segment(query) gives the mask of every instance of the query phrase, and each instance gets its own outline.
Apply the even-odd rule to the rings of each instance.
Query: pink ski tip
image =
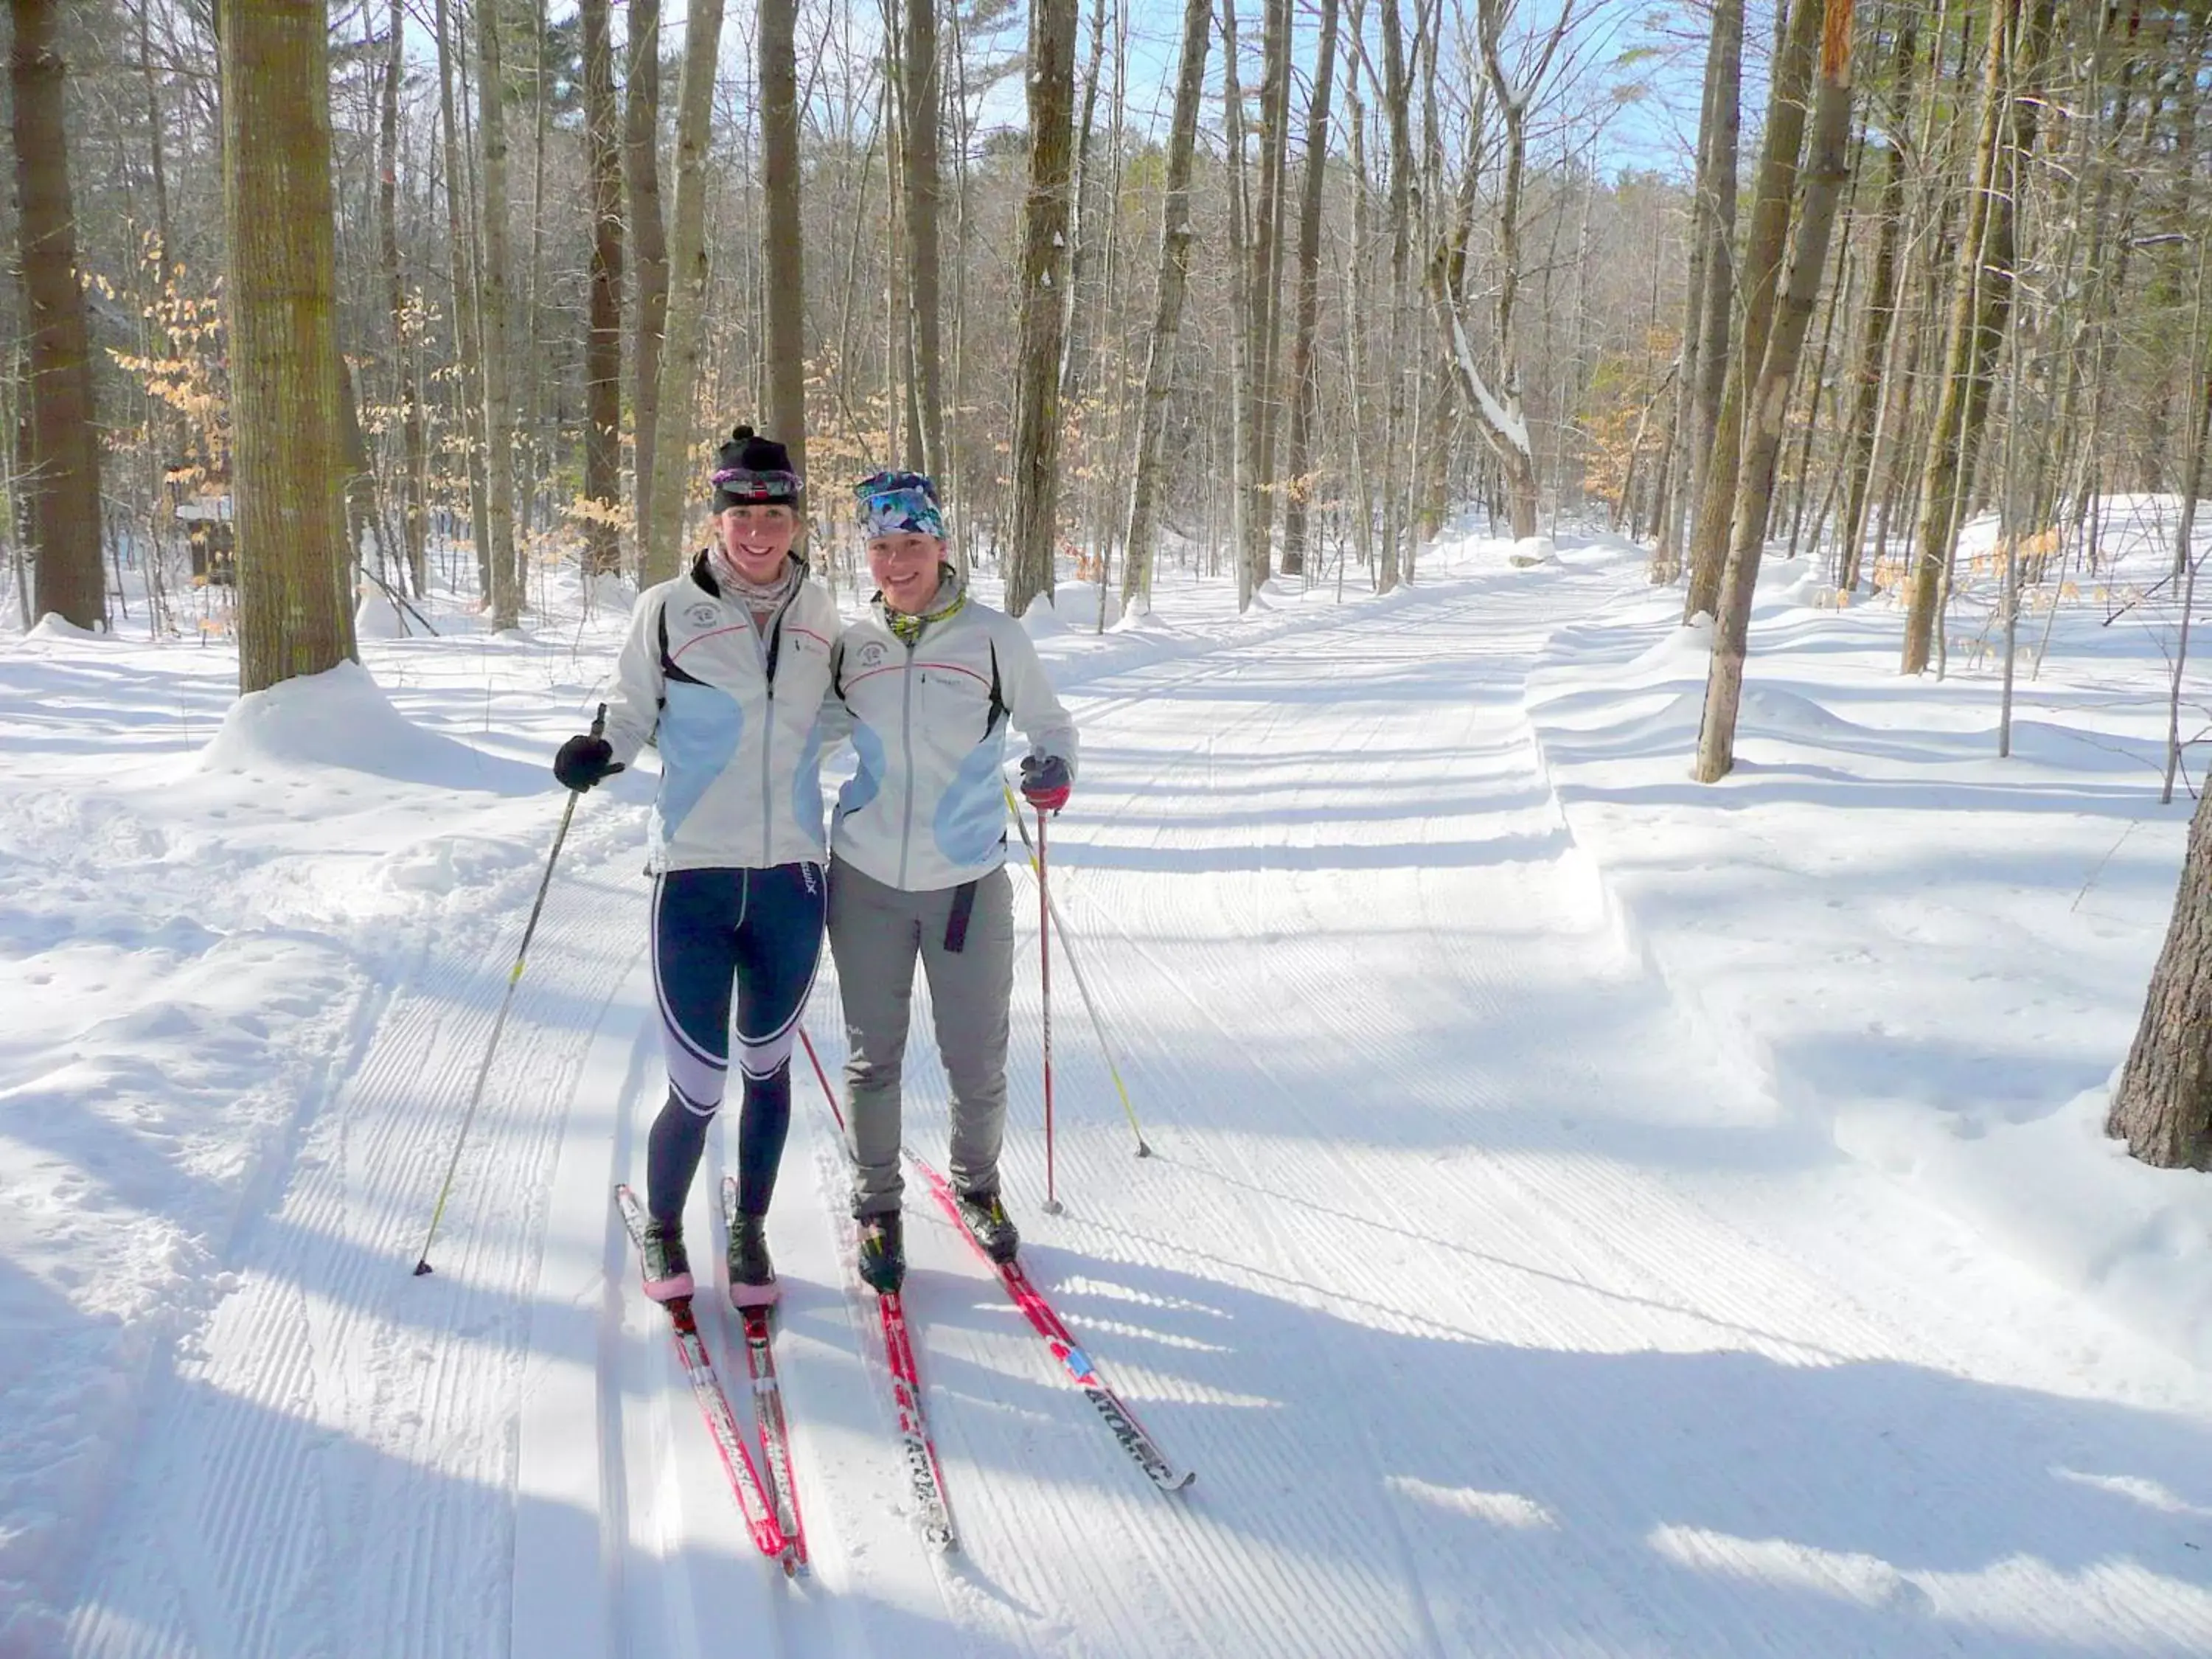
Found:
[[[732,1281],[729,1288],[730,1299],[733,1307],[741,1310],[773,1306],[780,1300],[781,1288],[777,1281],[772,1280],[763,1285]]]
[[[696,1287],[693,1277],[689,1272],[658,1280],[649,1279],[643,1281],[644,1295],[656,1302],[665,1304],[690,1297],[695,1293]]]

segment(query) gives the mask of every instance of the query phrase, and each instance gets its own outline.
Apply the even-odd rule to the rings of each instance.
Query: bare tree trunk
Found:
[[[695,422],[693,408],[705,343],[705,304],[709,271],[704,232],[707,148],[723,9],[722,0],[691,0],[687,10],[684,56],[677,117],[677,178],[670,254],[671,294],[658,402],[650,516],[641,543],[641,581],[654,582],[672,577],[682,567],[685,484]]]
[[[1254,465],[1247,505],[1246,538],[1254,586],[1264,583],[1272,574],[1280,327],[1292,21],[1291,0],[1263,0],[1262,78],[1260,88],[1260,191],[1253,219],[1252,275],[1248,297],[1252,349],[1248,363],[1249,405]]]
[[[1019,266],[1021,344],[1012,433],[1012,522],[1005,563],[1006,608],[1019,617],[1036,595],[1052,596],[1060,435],[1059,373],[1063,312],[1059,300],[1066,273],[1077,0],[1032,0],[1027,85],[1030,143],[1028,185],[1024,205]]]
[[[623,160],[629,236],[636,278],[635,329],[633,349],[634,514],[641,571],[646,563],[646,529],[650,520],[662,349],[666,331],[669,276],[659,159],[660,92],[659,57],[660,0],[629,0],[626,46]],[[763,76],[767,63],[763,41]]]
[[[1189,187],[1212,15],[1212,0],[1185,0],[1180,57],[1166,161],[1161,240],[1153,321],[1147,347],[1144,386],[1139,406],[1124,545],[1122,596],[1125,605],[1149,591],[1157,533],[1163,412],[1174,363],[1187,282],[1192,232],[1189,218]]]
[[[942,191],[939,151],[939,129],[941,99],[935,0],[906,0],[906,55],[903,159],[908,296],[911,323],[912,395],[919,416],[915,434],[920,470],[937,475],[945,465],[944,403],[942,380],[939,216]]]
[[[2014,284],[2014,204],[1996,184],[2032,150],[2036,122],[2034,100],[2020,94],[2036,71],[2055,12],[2055,0],[1992,0],[1984,94],[1966,231],[1961,240],[1941,390],[1926,451],[1901,672],[1917,673],[1928,667],[1959,529],[1967,506],[1960,479],[1978,447],[1996,360],[2007,327]]]
[[[1227,231],[1224,252],[1229,276],[1230,417],[1231,442],[1231,546],[1237,577],[1237,592],[1239,613],[1249,607],[1254,588],[1265,576],[1255,574],[1249,529],[1256,514],[1257,419],[1251,385],[1255,344],[1248,210],[1248,171],[1237,33],[1237,0],[1220,0],[1224,49],[1224,113]]]
[[[472,543],[475,550],[480,599],[489,602],[492,589],[491,545],[484,471],[486,453],[478,306],[470,258],[471,236],[461,185],[463,149],[455,109],[453,65],[462,49],[448,27],[447,0],[435,0],[434,14],[441,79],[441,128],[446,155],[445,193],[454,308],[453,325],[462,377],[458,422],[461,428]]]
[[[1854,0],[1824,0],[1813,125],[1787,287],[1781,295],[1748,408],[1741,477],[1737,489],[1728,566],[1717,623],[1695,774],[1699,781],[1715,782],[1732,768],[1734,736],[1740,702],[1749,620],[1792,386],[1818,298],[1839,196],[1848,173],[1851,112],[1851,56]],[[1815,43],[1793,16],[1786,49],[1810,53]],[[1793,69],[1788,78],[1802,85],[1803,74]],[[1813,0],[1798,0],[1808,15]]]
[[[1404,429],[1405,323],[1409,282],[1412,149],[1409,108],[1410,92],[1397,0],[1381,0],[1380,17],[1384,51],[1384,94],[1390,131],[1390,185],[1391,269],[1389,348],[1383,372],[1389,377],[1384,420],[1382,524],[1376,586],[1380,592],[1392,592],[1401,580],[1401,495],[1396,485]]]
[[[1285,477],[1286,485],[1282,568],[1285,574],[1302,574],[1306,569],[1307,520],[1311,496],[1310,435],[1317,403],[1318,384],[1314,364],[1319,299],[1318,273],[1329,124],[1329,110],[1340,0],[1321,0],[1319,35],[1307,115],[1306,158],[1300,201],[1297,310],[1291,360]]]
[[[1699,521],[1720,430],[1740,282],[1734,249],[1738,207],[1741,136],[1741,90],[1745,9],[1742,0],[1723,0],[1716,7],[1712,51],[1720,62],[1713,110],[1713,167],[1710,191],[1698,203],[1706,254],[1698,370],[1691,392],[1687,444],[1689,489],[1683,502],[1686,520],[1694,527]],[[1732,421],[1727,438],[1732,468],[1736,436]],[[1711,610],[1710,595],[1703,595],[1696,609]],[[1728,516],[1723,511],[1720,522],[1724,535]],[[1718,559],[1711,562],[1717,578]]]
[[[483,167],[482,203],[483,264],[482,287],[483,362],[485,419],[489,551],[491,570],[491,628],[496,632],[518,627],[522,594],[514,533],[514,425],[510,380],[510,264],[503,68],[496,3],[477,5],[479,49],[478,120]]]
[[[1697,483],[1706,453],[1699,435],[1718,409],[1728,342],[1739,140],[1742,0],[1718,0],[1705,70],[1674,411],[1668,432],[1668,461],[1659,487],[1657,539],[1650,574],[1653,583],[1670,583],[1680,574],[1684,517],[1695,512]],[[1707,331],[1717,301],[1717,327]],[[1711,405],[1703,402],[1710,375]]]
[[[1699,480],[1684,615],[1717,614],[1732,537],[1747,401],[1764,362],[1788,235],[1807,111],[1807,94],[1820,22],[1821,0],[1796,0],[1788,16],[1785,44],[1778,57],[1748,234],[1745,270],[1743,322],[1737,351],[1725,355],[1725,382],[1718,414],[1702,448],[1711,458]]]
[[[795,33],[798,0],[759,0],[758,18],[765,269],[769,434],[785,444],[795,467],[805,476],[806,445],[805,343]]]
[[[1091,160],[1091,144],[1103,58],[1106,15],[1106,0],[1093,0],[1080,113],[1073,126],[1068,275],[1062,295],[1063,319],[1060,367],[1060,396],[1063,403],[1073,403],[1079,394],[1082,377],[1082,333],[1081,293],[1089,270],[1092,216],[1091,201],[1096,184]]]
[[[402,551],[408,582],[418,596],[427,578],[424,547],[424,499],[426,461],[423,428],[410,356],[413,341],[400,255],[397,207],[398,119],[398,94],[404,70],[403,0],[392,0],[389,12],[387,52],[382,82],[379,146],[379,227],[392,333],[392,392],[401,415],[403,437]]]
[[[608,0],[582,0],[580,14],[586,134],[592,205],[588,321],[584,360],[585,417],[583,494],[592,514],[585,526],[584,569],[590,574],[610,574],[620,569],[620,542],[615,517],[620,495],[622,212],[621,155],[614,86]]]
[[[100,628],[106,621],[105,585],[100,565],[100,466],[84,296],[77,262],[75,216],[67,166],[64,64],[56,40],[58,6],[52,0],[13,0],[14,33],[10,71],[22,290],[30,343],[29,456],[21,487],[29,498],[32,538],[36,551],[33,615],[53,614],[82,629]]]
[[[2212,790],[2205,790],[2195,811],[2169,927],[2149,985],[2139,1025],[2113,1095],[2105,1126],[2107,1135],[2124,1139],[2132,1157],[2159,1168],[2212,1169]]]
[[[346,590],[330,151],[326,16],[317,0],[235,0],[225,8],[221,40],[228,317],[233,365],[234,465],[239,583],[240,690],[250,694],[297,676],[323,672],[355,655]]]
[[[1838,586],[1845,592],[1856,589],[1870,491],[1875,441],[1890,337],[1897,307],[1898,252],[1903,215],[1906,164],[1902,145],[1893,140],[1887,144],[1869,304],[1855,377],[1854,403],[1839,462],[1846,476],[1847,494],[1839,532]],[[1895,58],[1901,71],[1909,70],[1914,52],[1910,21],[1902,26]]]

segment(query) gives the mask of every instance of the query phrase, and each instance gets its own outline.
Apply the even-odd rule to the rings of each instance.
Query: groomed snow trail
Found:
[[[1085,738],[1081,790],[1053,830],[1051,878],[1158,1157],[1139,1161],[1070,976],[1054,964],[1060,1218],[1044,1215],[1034,888],[1024,875],[1006,1185],[1031,1273],[1196,1486],[1168,1498],[1146,1483],[919,1187],[908,1186],[909,1310],[962,1547],[934,1557],[908,1524],[869,1297],[853,1283],[836,1139],[805,1060],[771,1238],[787,1286],[779,1342],[816,1573],[792,1586],[753,1553],[608,1200],[614,1178],[636,1178],[661,1077],[638,945],[643,895],[607,813],[533,957],[465,1201],[433,1281],[408,1281],[424,1167],[441,1156],[498,990],[492,969],[426,968],[395,993],[352,1085],[315,1125],[201,1352],[186,1358],[72,1628],[82,1655],[854,1656],[2179,1654],[2212,1651],[2212,1412],[2185,1375],[2151,1407],[2122,1402],[2045,1339],[2081,1321],[2057,1294],[2007,1281],[2015,1328],[1995,1333],[1882,1297],[1901,1261],[1996,1273],[1956,1227],[1904,1201],[1703,1057],[1701,1036],[1634,951],[1556,805],[1522,700],[1545,641],[1620,580],[1571,566],[1437,585],[1371,605],[1274,616],[1225,647],[1114,672],[1073,688]],[[1792,1196],[1882,1257],[1864,1282],[1762,1222]],[[909,1144],[939,1158],[945,1119],[923,996],[908,1073]],[[739,1417],[749,1418],[735,1322],[702,1287],[701,1316]],[[718,1148],[694,1194],[695,1266],[714,1261]],[[826,967],[807,1025],[833,1074],[842,1053]],[[2110,1331],[2130,1377],[2175,1371]]]

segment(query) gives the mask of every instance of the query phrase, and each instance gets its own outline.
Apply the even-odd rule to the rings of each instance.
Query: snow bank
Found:
[[[1519,538],[1514,542],[1508,562],[1516,568],[1528,568],[1554,562],[1557,558],[1558,548],[1553,538],[1540,535]]]
[[[333,768],[367,773],[398,781],[450,789],[489,790],[508,794],[532,793],[551,787],[549,776],[538,769],[489,757],[458,742],[421,729],[399,714],[362,665],[347,662],[321,674],[301,677],[239,698],[200,757],[204,772],[252,775],[301,768]]]

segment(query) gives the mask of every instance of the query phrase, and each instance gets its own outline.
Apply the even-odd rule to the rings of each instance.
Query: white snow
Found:
[[[2212,1644],[2212,1183],[2132,1164],[2100,1131],[2169,911],[2191,803],[2157,804],[2174,601],[2158,502],[2118,501],[2110,562],[2025,626],[2012,757],[1998,759],[1994,574],[1969,574],[1949,618],[1949,674],[1900,679],[1894,604],[1834,605],[1818,572],[1778,559],[1761,573],[1735,772],[1717,787],[1688,781],[1711,641],[1626,544],[1564,533],[1540,566],[1473,527],[1423,555],[1419,585],[1377,600],[1278,580],[1241,620],[1229,585],[1170,577],[1102,635],[1086,608],[1026,620],[1085,729],[1082,787],[1051,832],[1053,896],[1074,934],[1054,957],[1055,1217],[1045,1215],[1034,879],[1020,874],[1007,1185],[1032,1274],[1196,1486],[1169,1499],[1146,1484],[964,1248],[911,1190],[909,1311],[963,1547],[936,1558],[908,1524],[869,1297],[850,1279],[839,1146],[806,1056],[770,1236],[787,1286],[779,1339],[816,1575],[793,1588],[752,1554],[656,1314],[638,1297],[608,1186],[636,1177],[660,1082],[639,868],[650,775],[626,773],[579,802],[424,1278],[414,1267],[564,805],[545,762],[588,718],[624,623],[620,593],[560,588],[523,632],[492,637],[461,598],[426,603],[438,637],[364,638],[365,664],[237,700],[230,650],[39,629],[0,646],[0,1655],[1208,1654],[2204,1653]],[[945,1085],[921,1034],[908,1073],[911,1142],[942,1152]],[[1073,950],[1156,1158],[1142,1159],[1063,957]],[[842,1048],[827,961],[805,1029],[833,1079]],[[701,1306],[740,1416],[748,1411],[733,1323]],[[714,1258],[718,1144],[696,1194],[696,1254]],[[2204,676],[2190,671],[2184,731],[2203,726]]]

